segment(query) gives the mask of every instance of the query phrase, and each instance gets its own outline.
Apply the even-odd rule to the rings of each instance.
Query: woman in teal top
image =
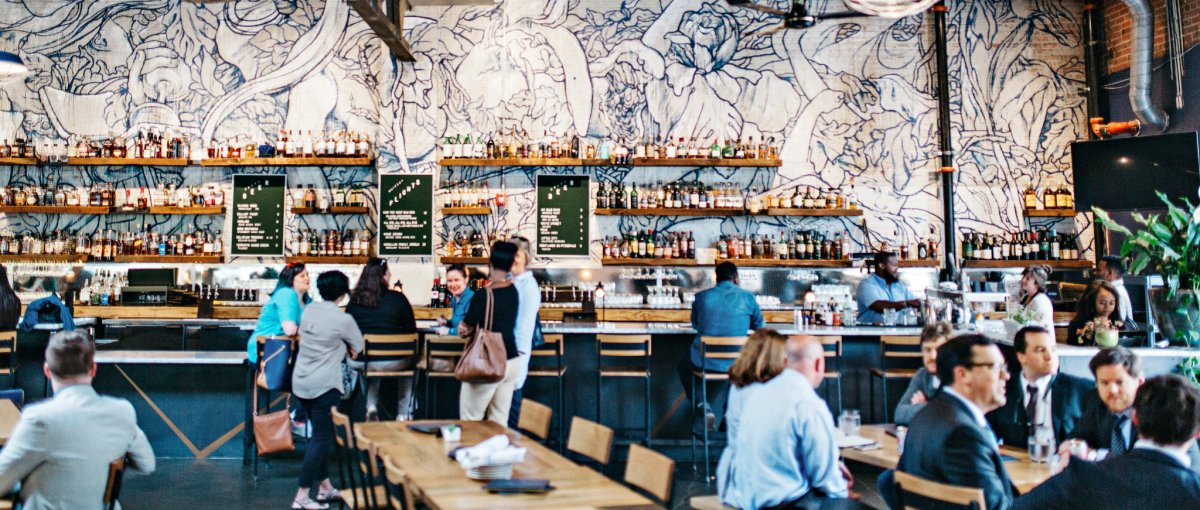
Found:
[[[257,364],[257,338],[263,336],[296,335],[304,306],[312,300],[307,294],[310,287],[310,279],[304,263],[290,263],[281,271],[278,283],[269,300],[262,308],[254,331],[248,340],[248,351],[249,361],[253,364]]]

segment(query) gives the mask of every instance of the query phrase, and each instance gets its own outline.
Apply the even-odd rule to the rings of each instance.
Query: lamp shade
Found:
[[[12,82],[20,79],[26,75],[29,71],[19,56],[13,53],[4,51],[0,51],[0,85]]]
[[[888,18],[900,18],[916,14],[925,11],[939,0],[843,0],[846,5],[856,11],[870,15]]]

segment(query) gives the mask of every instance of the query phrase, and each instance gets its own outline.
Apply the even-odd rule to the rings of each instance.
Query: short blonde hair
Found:
[[[755,331],[748,339],[737,358],[729,370],[730,381],[735,386],[740,388],[756,382],[766,382],[782,372],[786,365],[786,339],[783,335],[772,329],[763,328]]]

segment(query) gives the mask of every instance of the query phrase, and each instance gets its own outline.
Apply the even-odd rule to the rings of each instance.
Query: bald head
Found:
[[[824,348],[819,339],[812,336],[790,336],[785,347],[787,358],[788,368],[804,375],[815,388],[819,386],[824,376],[825,367]]]

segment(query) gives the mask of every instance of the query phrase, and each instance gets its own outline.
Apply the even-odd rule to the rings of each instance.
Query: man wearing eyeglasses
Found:
[[[938,349],[937,372],[943,388],[913,419],[896,469],[925,479],[957,486],[982,488],[988,510],[1009,508],[1017,492],[1006,471],[994,436],[985,418],[986,413],[1003,406],[1006,401],[1005,386],[1010,377],[1002,354],[993,340],[981,335],[964,335],[949,340]],[[900,508],[897,490],[890,470],[880,476],[879,485],[882,495],[891,508]],[[935,510],[955,508],[905,493],[903,497],[904,506]]]

